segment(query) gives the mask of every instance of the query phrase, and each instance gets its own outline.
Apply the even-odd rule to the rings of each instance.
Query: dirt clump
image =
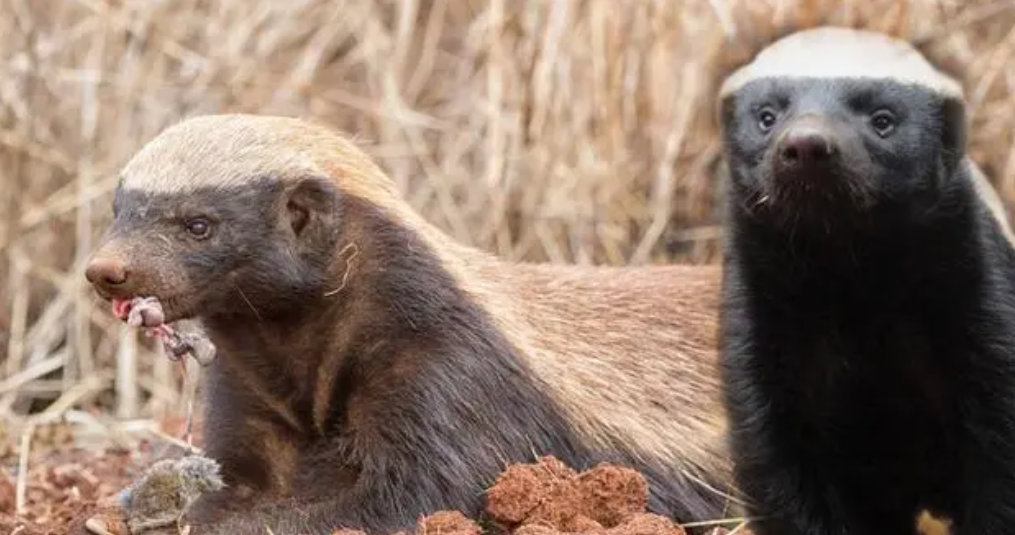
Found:
[[[603,534],[616,535],[677,535],[685,532],[671,520],[661,516],[645,512],[648,500],[648,484],[643,475],[634,470],[603,463],[579,474],[553,457],[540,457],[535,463],[511,465],[487,492],[487,512],[493,520],[519,535],[553,535],[561,533]]]
[[[478,524],[458,511],[440,511],[423,517],[418,520],[414,535],[482,535],[483,531]],[[344,529],[335,531],[331,535],[365,535],[365,531]],[[410,535],[409,533],[402,531],[392,535]]]
[[[593,518],[605,526],[616,526],[626,521],[632,513],[642,511],[647,507],[649,488],[646,480],[641,474],[633,470],[604,464],[578,476],[577,483],[581,506],[585,511],[594,512]]]
[[[597,523],[591,523],[573,531],[566,531],[557,529],[541,524],[526,524],[514,530],[514,535],[574,535],[579,534],[586,535],[685,535],[685,531],[668,518],[653,513],[636,513],[631,515],[623,522],[608,529]]]
[[[537,521],[545,519],[557,524],[554,513],[568,515],[574,508],[574,504],[566,504],[569,500],[574,498],[573,483],[577,473],[553,457],[541,457],[536,463],[510,465],[487,492],[487,511],[495,521],[508,525],[519,525],[528,521]]]
[[[441,511],[420,519],[417,526],[416,535],[482,535],[482,530],[478,524],[460,512],[456,511]]]

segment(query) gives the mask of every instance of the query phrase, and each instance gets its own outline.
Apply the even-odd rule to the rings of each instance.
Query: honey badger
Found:
[[[448,508],[478,514],[484,491],[506,465],[549,453],[579,469],[606,460],[641,470],[650,481],[650,509],[684,521],[718,519],[731,500],[716,350],[719,271],[713,267],[592,268],[509,263],[451,240],[408,207],[376,164],[339,133],[293,118],[244,115],[214,115],[188,119],[163,131],[128,162],[114,196],[114,220],[85,271],[100,296],[118,303],[139,295],[159,298],[167,323],[196,317],[208,332],[220,354],[208,369],[205,434],[207,454],[220,463],[227,490],[200,500],[189,519],[201,534],[329,533],[344,526],[381,534],[412,528],[420,515]]]
[[[1015,525],[1015,263],[1007,222],[996,195],[965,153],[966,121],[962,87],[904,42],[873,32],[826,27],[794,33],[772,44],[724,82],[719,107],[724,157],[730,167],[721,323],[721,358],[736,483],[748,501],[758,535],[915,534],[916,518],[924,509],[954,521],[955,534],[1006,533]]]

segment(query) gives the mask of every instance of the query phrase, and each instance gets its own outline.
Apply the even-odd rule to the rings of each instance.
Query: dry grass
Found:
[[[165,359],[154,358],[144,341],[123,330],[85,287],[81,267],[107,221],[117,168],[144,142],[184,115],[236,111],[312,116],[354,134],[376,155],[420,212],[460,240],[517,259],[621,264],[674,260],[704,262],[716,260],[714,199],[717,146],[712,97],[718,75],[787,27],[827,22],[873,27],[927,42],[934,55],[964,68],[974,112],[973,153],[1009,199],[1015,195],[1015,1],[914,0],[906,2],[867,0],[826,1],[728,0],[467,1],[463,0],[346,1],[142,0],[6,0],[0,4],[0,282],[0,416],[8,423],[68,414],[92,426],[100,425],[84,409],[94,408],[125,422],[181,410],[181,380]]]

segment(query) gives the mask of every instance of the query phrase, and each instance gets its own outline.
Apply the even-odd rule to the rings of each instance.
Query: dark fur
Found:
[[[722,359],[738,484],[753,503],[752,514],[769,518],[755,523],[758,535],[914,534],[916,514],[926,508],[955,520],[955,534],[1005,533],[1015,524],[1015,255],[997,224],[977,196],[962,164],[965,131],[962,102],[887,80],[776,80],[754,80],[722,103],[725,154],[731,168],[722,324]],[[772,173],[771,150],[781,132],[807,113],[820,116],[839,151],[837,163],[828,172],[791,177]],[[866,120],[881,107],[891,108],[899,119],[894,132],[884,139],[875,134]],[[776,110],[779,120],[767,135],[758,128],[757,112],[766,104]]]
[[[723,499],[674,474],[670,467],[641,463],[627,451],[594,452],[584,446],[541,384],[478,306],[468,300],[418,235],[398,225],[368,201],[339,193],[327,181],[311,179],[289,192],[276,180],[267,178],[236,191],[205,190],[186,196],[149,196],[140,192],[118,191],[110,239],[129,243],[133,264],[162,266],[132,273],[128,285],[100,289],[107,297],[143,294],[157,282],[188,289],[190,297],[169,303],[167,315],[200,314],[221,355],[209,370],[206,430],[207,454],[221,462],[229,491],[203,500],[192,519],[209,527],[195,532],[235,535],[263,532],[266,525],[277,535],[329,533],[342,526],[384,534],[412,528],[420,515],[453,508],[474,516],[480,512],[485,490],[509,463],[531,461],[535,455],[552,454],[579,470],[606,459],[641,469],[650,480],[652,510],[682,518],[712,518],[722,510]],[[182,221],[200,215],[213,220],[212,237],[198,241],[185,236]],[[330,383],[328,413],[319,427],[312,417],[315,387]],[[263,388],[288,409],[283,415],[265,404],[243,379],[251,374],[264,381]],[[343,276],[346,243],[355,243],[358,252],[346,284],[337,295],[326,296]],[[162,274],[180,266],[186,275],[176,283]],[[323,363],[336,354],[339,365],[333,371]]]

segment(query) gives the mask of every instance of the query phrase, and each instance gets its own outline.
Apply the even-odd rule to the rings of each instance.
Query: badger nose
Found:
[[[113,257],[99,257],[91,259],[86,268],[85,275],[87,280],[93,285],[103,290],[112,291],[126,284],[128,279],[128,272],[125,263],[120,259]]]
[[[784,134],[779,142],[778,155],[781,166],[788,169],[804,170],[828,164],[836,153],[836,148],[832,140],[832,136],[824,129],[818,126],[809,124],[792,125]]]

